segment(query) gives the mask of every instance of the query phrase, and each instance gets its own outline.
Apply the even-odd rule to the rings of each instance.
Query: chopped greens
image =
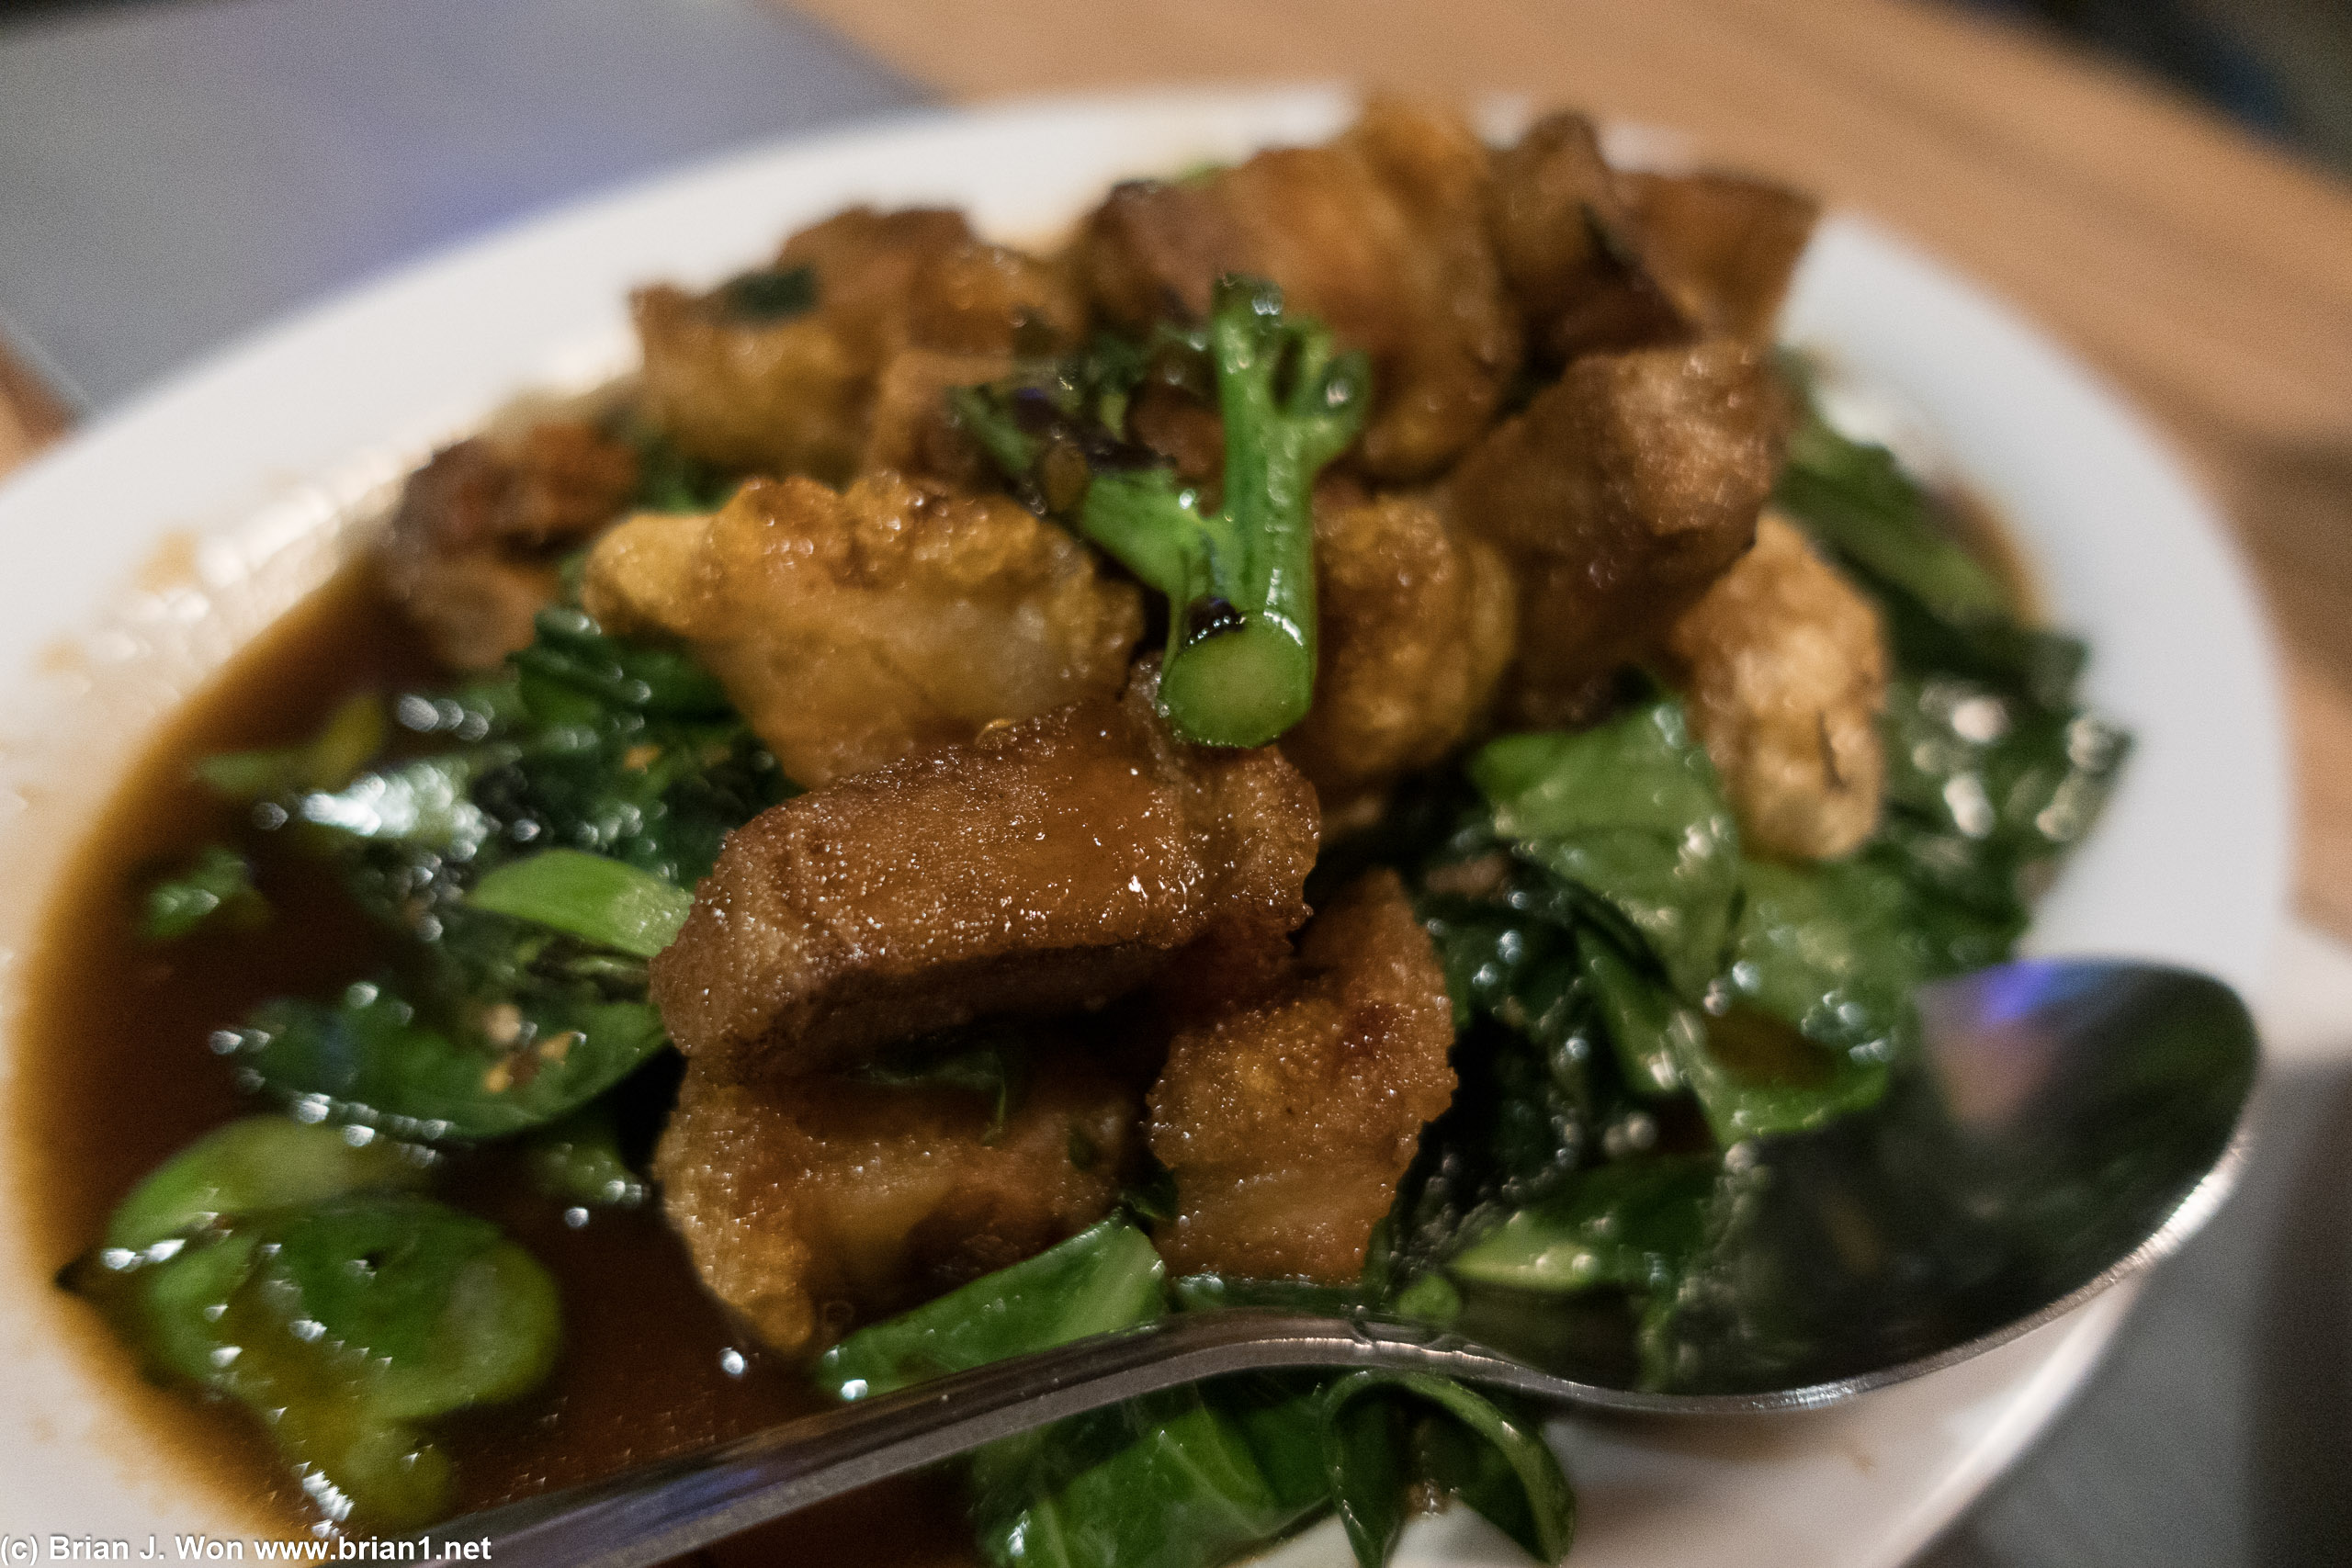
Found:
[[[1164,1269],[1148,1236],[1115,1215],[1031,1258],[996,1271],[906,1314],[856,1332],[820,1358],[815,1373],[819,1384],[837,1398],[853,1399],[888,1393],[938,1376],[1150,1321],[1160,1314]]]
[[[548,927],[591,944],[650,960],[674,940],[691,905],[691,895],[659,877],[619,860],[574,850],[555,849],[504,864],[481,878],[467,897],[472,907]]]
[[[245,857],[224,846],[215,845],[203,850],[185,870],[153,886],[146,896],[140,931],[150,942],[168,942],[212,930],[250,931],[268,923],[271,907],[254,884],[252,865]]]
[[[640,1206],[650,1195],[649,1184],[624,1155],[619,1122],[607,1097],[593,1100],[570,1117],[529,1134],[525,1144],[533,1181],[543,1194],[576,1207],[625,1209]]]
[[[190,1382],[252,1409],[330,1519],[353,1529],[403,1529],[426,1523],[447,1511],[452,1481],[449,1461],[422,1425],[461,1409],[509,1400],[538,1384],[551,1366],[561,1337],[556,1286],[536,1261],[487,1224],[410,1191],[424,1173],[412,1153],[316,1126],[257,1117],[217,1131],[160,1168],[116,1213],[106,1247],[68,1269],[65,1282],[99,1303],[156,1372]]]
[[[1690,733],[1678,702],[1659,697],[1581,733],[1522,733],[1491,742],[1470,758],[1466,770],[1491,807],[1495,832],[1518,858],[1548,873],[1600,923],[1622,923],[1650,949],[1679,993],[1695,1000],[1720,966],[1738,882],[1737,836],[1711,761]]]
[[[516,656],[506,682],[393,705],[405,728],[458,739],[450,749],[377,761],[331,787],[313,783],[258,803],[260,830],[294,834],[398,940],[396,966],[352,984],[333,999],[279,998],[215,1040],[249,1084],[310,1113],[430,1141],[476,1141],[516,1134],[569,1116],[627,1077],[664,1045],[663,1029],[646,998],[646,962],[673,937],[690,899],[683,888],[707,872],[727,832],[790,793],[790,786],[709,677],[680,653],[610,638],[578,609],[558,605],[540,614],[537,640]]]
[[[423,1184],[431,1171],[431,1156],[422,1150],[368,1134],[268,1116],[253,1116],[217,1127],[150,1174],[118,1207],[108,1224],[104,1246],[136,1252],[241,1215],[367,1189],[414,1188]]]
[[[1442,1380],[1365,1373],[1336,1379],[1242,1375],[1147,1396],[988,1446],[969,1461],[978,1545],[992,1568],[1210,1568],[1336,1506],[1364,1568],[1381,1568],[1394,1546],[1410,1482],[1428,1478],[1458,1492],[1546,1562],[1565,1551],[1573,1518],[1573,1494],[1534,1429],[1481,1395]],[[816,1382],[838,1399],[867,1398],[1000,1359],[1153,1322],[1167,1311],[1169,1292],[1156,1249],[1140,1229],[1114,1215],[1055,1247],[850,1337],[819,1360]],[[1329,1305],[1318,1298],[1287,1299],[1275,1281],[1237,1298],[1232,1281],[1190,1280],[1175,1292],[1189,1311],[1227,1303]],[[1427,1406],[1463,1431],[1432,1447],[1408,1417]]]
[[[1326,1388],[1319,1400],[1327,1479],[1361,1568],[1381,1568],[1393,1551],[1403,1523],[1405,1495],[1400,1483],[1414,1472],[1469,1504],[1540,1562],[1558,1562],[1574,1538],[1575,1495],[1537,1424],[1507,1409],[1505,1404],[1452,1381],[1425,1374],[1365,1371],[1340,1377]]]
[[[334,1004],[283,998],[258,1010],[247,1026],[215,1040],[257,1087],[302,1112],[430,1142],[469,1142],[512,1135],[566,1117],[622,1080],[663,1046],[666,1038],[656,1010],[644,1000],[594,1000],[591,987],[569,997],[544,987],[540,995],[488,1004],[462,1024],[442,1029],[424,1022],[412,1002],[371,982],[356,982]]]
[[[999,1140],[1030,1084],[1030,1055],[1014,1032],[1007,1026],[982,1024],[917,1041],[848,1069],[849,1077],[882,1086],[940,1088],[964,1090],[985,1098],[991,1107],[991,1119],[982,1142],[991,1145]],[[1093,1156],[1074,1145],[1071,1161],[1082,1168]],[[1073,1125],[1071,1138],[1083,1139],[1084,1134]]]
[[[374,694],[365,694],[350,698],[338,707],[310,743],[295,747],[215,754],[202,759],[196,767],[197,780],[230,800],[255,801],[294,791],[335,791],[346,785],[375,758],[388,736],[384,702]]]
[[[817,307],[819,288],[815,268],[806,265],[752,269],[732,277],[719,287],[715,296],[721,314],[734,321],[768,324],[803,315]]]

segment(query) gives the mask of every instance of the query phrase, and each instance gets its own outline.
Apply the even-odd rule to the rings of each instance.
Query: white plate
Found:
[[[913,118],[732,157],[560,212],[403,271],[266,333],[182,377],[42,459],[0,491],[0,860],[12,877],[0,924],[0,1009],[11,1026],[0,1103],[10,1090],[23,946],[70,846],[95,807],[87,780],[113,778],[168,702],[330,570],[344,524],[425,449],[528,386],[585,382],[627,363],[624,291],[650,277],[713,280],[767,253],[781,232],[856,200],[960,204],[985,231],[1013,238],[1050,232],[1115,179],[1329,133],[1347,109],[1338,95],[1315,92],[1065,101]],[[1826,223],[1800,276],[1787,327],[1914,412],[2012,522],[2061,622],[2093,640],[2092,697],[2135,729],[2141,743],[2105,823],[2043,908],[2033,943],[2044,951],[2127,953],[2194,964],[2251,989],[2283,916],[2288,834],[2279,704],[2256,602],[2211,511],[2142,425],[2075,363],[1983,294],[1876,230],[1843,217]],[[1977,1361],[1827,1413],[1704,1424],[1565,1422],[1561,1437],[1585,1503],[1575,1568],[1640,1563],[1888,1565],[1913,1552],[2032,1436],[2087,1371],[2124,1311],[2120,1294]],[[136,1404],[94,1371],[95,1333],[52,1290],[19,1224],[0,1217],[0,1353],[11,1388],[0,1415],[0,1562],[22,1560],[12,1541],[59,1532],[112,1539],[253,1533],[248,1509],[155,1461]],[[1415,1528],[1403,1557],[1414,1562],[1511,1561],[1484,1523],[1460,1510]],[[1345,1551],[1328,1529],[1283,1550],[1284,1562],[1340,1562]]]

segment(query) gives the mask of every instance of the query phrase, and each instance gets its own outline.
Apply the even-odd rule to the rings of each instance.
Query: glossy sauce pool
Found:
[[[271,1107],[238,1090],[208,1038],[271,995],[325,995],[377,967],[380,938],[324,876],[294,859],[257,855],[258,880],[277,916],[263,931],[152,945],[136,934],[137,902],[158,873],[227,833],[241,812],[191,783],[190,765],[206,753],[303,740],[350,694],[437,686],[447,681],[366,570],[353,569],[324,588],[240,654],[167,722],[121,784],[54,895],[28,964],[21,1085],[9,1132],[31,1231],[48,1260],[61,1267],[96,1243],[114,1205],[148,1172],[214,1124]],[[565,1348],[548,1382],[520,1402],[438,1423],[434,1434],[457,1463],[458,1511],[469,1511],[701,1447],[820,1406],[799,1368],[762,1354],[709,1298],[655,1208],[598,1211],[575,1229],[510,1157],[492,1150],[456,1156],[435,1192],[494,1221],[550,1269],[563,1292]],[[791,1561],[797,1566],[970,1562],[969,1535],[956,1486],[933,1477],[889,1483],[787,1519],[697,1556],[705,1563]],[[292,1533],[316,1520],[254,1419],[239,1406],[177,1400],[153,1437],[182,1468],[236,1495],[255,1498]],[[128,1383],[140,1377],[130,1352],[107,1337],[108,1371]],[[721,1368],[728,1350],[741,1353],[741,1374]]]

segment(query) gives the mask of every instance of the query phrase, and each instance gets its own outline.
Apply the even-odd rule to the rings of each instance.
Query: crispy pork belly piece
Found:
[[[1454,529],[1431,498],[1396,493],[1351,501],[1318,493],[1316,513],[1319,660],[1312,710],[1281,742],[1283,751],[1315,785],[1328,813],[1408,771],[1433,763],[1465,739],[1485,715],[1512,651],[1516,612],[1515,592],[1499,551]]]
[[[1886,766],[1878,723],[1887,693],[1888,663],[1883,629],[1876,607],[1815,552],[1794,525],[1769,511],[1758,523],[1755,547],[1674,624],[1668,646],[1686,678],[1691,721],[1724,780],[1747,850],[1790,861],[1835,858],[1854,851],[1874,831],[1881,806]]]
[[[654,1159],[666,1213],[709,1289],[773,1348],[790,1356],[820,1350],[857,1318],[885,1314],[1052,1246],[1107,1213],[1136,1138],[1139,1096],[1082,1055],[1067,1051],[1042,1057],[1000,1127],[993,1098],[956,1088],[883,1085],[827,1077],[740,1084],[721,1080],[698,1061],[690,1066]]]
[[[1556,367],[1584,353],[1678,344],[1695,336],[1683,309],[1653,271],[1638,219],[1618,174],[1606,164],[1591,121],[1573,113],[1557,113],[1535,123],[1514,146],[1496,154],[1487,209],[1489,229],[1504,277],[1525,315],[1533,355],[1540,364]]]
[[[1500,425],[1465,458],[1450,483],[1460,524],[1505,553],[1519,583],[1519,637],[1514,667],[1506,682],[1505,710],[1515,722],[1538,728],[1589,717],[1621,666],[1657,652],[1669,626],[1751,545],[1757,515],[1781,467],[1788,412],[1785,396],[1758,349],[1720,339],[1707,344],[1580,357],[1521,414]]]
[[[379,550],[385,582],[445,662],[458,669],[489,669],[533,638],[533,617],[559,591],[553,556],[608,524],[628,504],[639,479],[635,453],[584,423],[560,421],[532,425],[509,434],[479,436],[443,449],[409,479]]]
[[[878,378],[891,358],[910,346],[959,354],[1051,354],[1074,346],[1085,333],[1086,310],[1071,278],[1053,265],[976,240],[961,213],[929,209],[881,213],[861,207],[793,236],[772,265],[776,274],[806,265],[813,276],[814,304],[797,312],[764,310],[735,281],[699,297],[665,285],[639,290],[632,306],[643,354],[642,399],[647,416],[691,455],[727,468],[808,474],[837,483],[854,472],[868,439],[869,417]]]
[[[676,636],[713,671],[794,782],[815,787],[930,746],[970,739],[985,727],[1120,692],[1144,621],[1137,589],[1106,575],[1077,539],[1005,497],[967,497],[882,473],[837,492],[810,479],[750,480],[714,515],[641,514],[604,536],[590,557],[582,582],[582,604],[613,632]]]
[[[1376,402],[1360,446],[1365,469],[1388,480],[1429,477],[1465,448],[1493,418],[1519,360],[1520,328],[1502,288],[1484,224],[1489,155],[1468,124],[1453,113],[1382,98],[1370,104],[1358,124],[1326,147],[1265,151],[1241,164],[1189,180],[1123,184],[1087,220],[1078,245],[1080,264],[1093,300],[1116,323],[1134,330],[1170,317],[1205,320],[1213,281],[1228,271],[1267,278],[1283,287],[1288,307],[1322,318],[1346,344],[1370,353]]]
[[[1300,889],[1317,852],[1318,818],[1313,788],[1272,749],[1234,752],[1186,747],[1168,734],[1141,680],[1120,700],[1082,703],[839,781],[767,811],[730,836],[675,942],[653,962],[651,992],[674,1041],[698,1066],[734,1077],[812,1072],[990,1013],[1047,1016],[1102,1004],[1148,981],[1175,953],[1215,929],[1272,944],[1306,919]]]
[[[1012,355],[965,354],[910,348],[890,357],[878,380],[858,470],[862,474],[894,472],[974,493],[1001,488],[998,472],[981,447],[956,424],[947,406],[947,394],[953,389],[998,380],[1012,373],[1016,362]]]
[[[1178,1032],[1150,1101],[1150,1149],[1175,1176],[1179,1214],[1156,1238],[1171,1269],[1345,1282],[1358,1277],[1373,1227],[1388,1213],[1397,1182],[1415,1153],[1423,1125],[1447,1107],[1454,1090],[1452,1012],[1442,968],[1395,875],[1384,870],[1352,883],[1308,927],[1295,963],[1270,992]]]
[[[1686,316],[1705,334],[1731,336],[1759,344],[1771,343],[1780,307],[1820,213],[1816,199],[1773,183],[1723,174],[1668,175],[1630,172],[1619,177],[1625,200],[1638,228],[1646,261]]]

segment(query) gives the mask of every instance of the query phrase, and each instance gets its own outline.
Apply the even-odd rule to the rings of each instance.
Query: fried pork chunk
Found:
[[[1320,651],[1313,709],[1281,742],[1283,750],[1316,786],[1326,811],[1336,811],[1409,770],[1432,763],[1462,742],[1487,711],[1512,649],[1516,604],[1507,569],[1494,547],[1457,532],[1430,497],[1390,494],[1319,500],[1315,512]]]
[[[628,504],[639,479],[634,452],[583,423],[556,420],[502,434],[479,436],[443,449],[409,479],[381,547],[380,560],[388,589],[422,629],[440,660],[458,669],[489,669],[533,639],[533,617],[559,591],[554,557],[613,520]]]
[[[1683,310],[1651,269],[1638,220],[1619,174],[1605,163],[1592,122],[1575,113],[1557,113],[1532,125],[1518,143],[1496,155],[1488,204],[1489,227],[1501,269],[1526,318],[1532,354],[1540,364],[1556,367],[1584,353],[1682,343],[1693,335]]]
[[[1888,666],[1883,628],[1875,606],[1812,548],[1796,526],[1769,512],[1758,524],[1755,547],[1673,626],[1668,648],[1686,675],[1692,724],[1723,777],[1747,849],[1765,855],[1795,860],[1830,859],[1851,852],[1872,833],[1879,813],[1886,767],[1877,721],[1885,703]]]
[[[583,606],[617,635],[657,633],[681,637],[716,675],[794,782],[814,786],[888,762],[919,748],[969,739],[992,722],[1029,717],[1087,697],[1111,698],[1122,688],[1143,623],[1138,591],[1102,574],[1083,545],[1007,498],[962,496],[882,473],[837,492],[808,479],[750,481],[715,515],[640,514],[598,541],[582,577]]]
[[[1488,153],[1468,125],[1453,113],[1378,99],[1357,125],[1326,147],[1266,151],[1241,164],[1189,180],[1123,184],[1086,221],[1077,251],[1091,299],[1115,323],[1135,330],[1171,316],[1204,321],[1215,279],[1228,272],[1267,278],[1283,287],[1288,307],[1324,319],[1344,343],[1372,355],[1376,403],[1361,445],[1366,470],[1392,481],[1429,477],[1464,449],[1492,419],[1519,361],[1519,323],[1505,297],[1484,224]]]
[[[1178,1032],[1150,1100],[1149,1147],[1175,1177],[1179,1214],[1157,1239],[1171,1269],[1345,1282],[1359,1275],[1373,1226],[1386,1213],[1425,1123],[1450,1104],[1456,1080],[1448,1058],[1453,1037],[1451,1006],[1437,955],[1392,873],[1379,872],[1351,885],[1309,925],[1295,960],[1267,992]]]
[[[860,474],[889,472],[937,481],[969,492],[998,489],[998,471],[978,445],[956,424],[946,401],[951,389],[997,381],[1010,375],[1017,363],[1012,355],[963,354],[912,348],[894,355],[884,367],[876,386],[865,441],[857,467]]]
[[[1768,344],[1788,285],[1819,212],[1814,199],[1770,183],[1713,173],[1677,175],[1612,170],[1604,161],[1594,128],[1583,116],[1561,112],[1535,123],[1516,145],[1497,155],[1487,212],[1496,252],[1512,294],[1525,313],[1534,355],[1541,364],[1560,365],[1584,353],[1663,345],[1722,335]]]
[[[1239,752],[1188,748],[1168,735],[1141,681],[1122,700],[1082,703],[833,783],[767,811],[731,836],[675,942],[653,962],[651,992],[674,1041],[702,1068],[732,1077],[811,1072],[989,1013],[1047,1016],[1100,1004],[1148,980],[1176,952],[1214,931],[1271,945],[1306,919],[1300,890],[1317,852],[1319,828],[1313,788],[1272,749]]]
[[[728,468],[804,474],[840,483],[854,472],[865,446],[876,381],[893,356],[909,348],[972,355],[1060,353],[1083,338],[1087,315],[1074,284],[1046,262],[976,240],[961,213],[930,209],[882,213],[854,209],[791,237],[771,267],[698,296],[665,285],[639,290],[631,302],[643,354],[642,397],[647,416],[691,455]]]
[[[1702,333],[1770,344],[1782,300],[1819,216],[1817,200],[1770,182],[1715,173],[1675,175],[1629,173],[1619,176],[1623,196],[1640,232],[1644,256],[1682,313]]]
[[[1136,1134],[1138,1096],[1080,1054],[1065,1050],[1040,1059],[1000,1126],[994,1098],[965,1089],[811,1077],[739,1084],[723,1081],[698,1061],[690,1066],[654,1159],[666,1212],[709,1289],[772,1347],[789,1355],[820,1350],[857,1317],[883,1314],[1038,1252],[1107,1213]]]
[[[1534,728],[1588,716],[1623,664],[1656,652],[1669,626],[1751,544],[1758,512],[1781,468],[1787,413],[1784,394],[1756,347],[1720,339],[1702,344],[1584,356],[1471,453],[1451,479],[1451,498],[1461,525],[1503,551],[1519,581],[1519,641],[1504,702],[1512,720]]]

